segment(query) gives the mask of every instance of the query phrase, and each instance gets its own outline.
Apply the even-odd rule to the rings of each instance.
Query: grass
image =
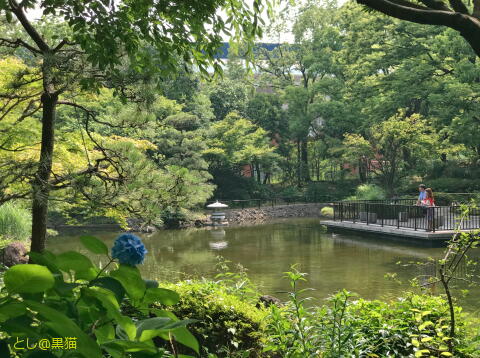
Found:
[[[31,223],[32,221],[30,211],[21,207],[18,203],[12,202],[8,202],[0,206],[0,247],[5,242],[15,240],[25,241],[31,236]]]

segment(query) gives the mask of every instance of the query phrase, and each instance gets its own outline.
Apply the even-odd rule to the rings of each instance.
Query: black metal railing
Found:
[[[334,221],[341,221],[365,223],[367,225],[374,225],[395,227],[399,229],[404,228],[429,231],[433,232],[438,231],[461,229],[462,230],[471,230],[480,228],[480,209],[476,208],[470,208],[464,220],[460,223],[459,218],[461,213],[462,207],[458,205],[428,207],[416,206],[416,199],[396,199],[392,200],[350,201],[332,202],[334,210]]]

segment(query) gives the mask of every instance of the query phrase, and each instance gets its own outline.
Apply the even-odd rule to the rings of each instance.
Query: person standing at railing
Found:
[[[427,188],[426,190],[425,188],[426,198],[421,201],[421,205],[427,208],[427,222],[428,226],[427,230],[430,231],[434,230],[433,229],[434,219],[434,212],[435,202],[432,189],[431,188]]]
[[[419,187],[419,194],[416,205],[421,205],[423,199],[424,200],[426,197],[426,186],[424,184],[420,184]]]

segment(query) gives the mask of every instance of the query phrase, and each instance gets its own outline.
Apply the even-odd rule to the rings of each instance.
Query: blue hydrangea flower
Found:
[[[127,233],[119,236],[114,243],[114,245],[112,248],[112,257],[118,259],[121,264],[125,264],[133,266],[143,263],[146,253],[148,252],[145,247],[140,238],[132,234]]]

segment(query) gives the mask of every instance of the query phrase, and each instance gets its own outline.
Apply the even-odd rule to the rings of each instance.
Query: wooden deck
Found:
[[[380,224],[373,224],[371,223],[367,225],[365,222],[356,222],[325,220],[323,220],[319,223],[333,229],[341,229],[369,233],[374,233],[391,236],[399,236],[403,237],[429,241],[444,241],[452,237],[455,231],[451,230],[444,230],[440,227],[434,232],[429,232],[423,229],[416,230],[406,227],[389,226],[385,221],[383,226]],[[399,223],[403,225],[407,223]]]

